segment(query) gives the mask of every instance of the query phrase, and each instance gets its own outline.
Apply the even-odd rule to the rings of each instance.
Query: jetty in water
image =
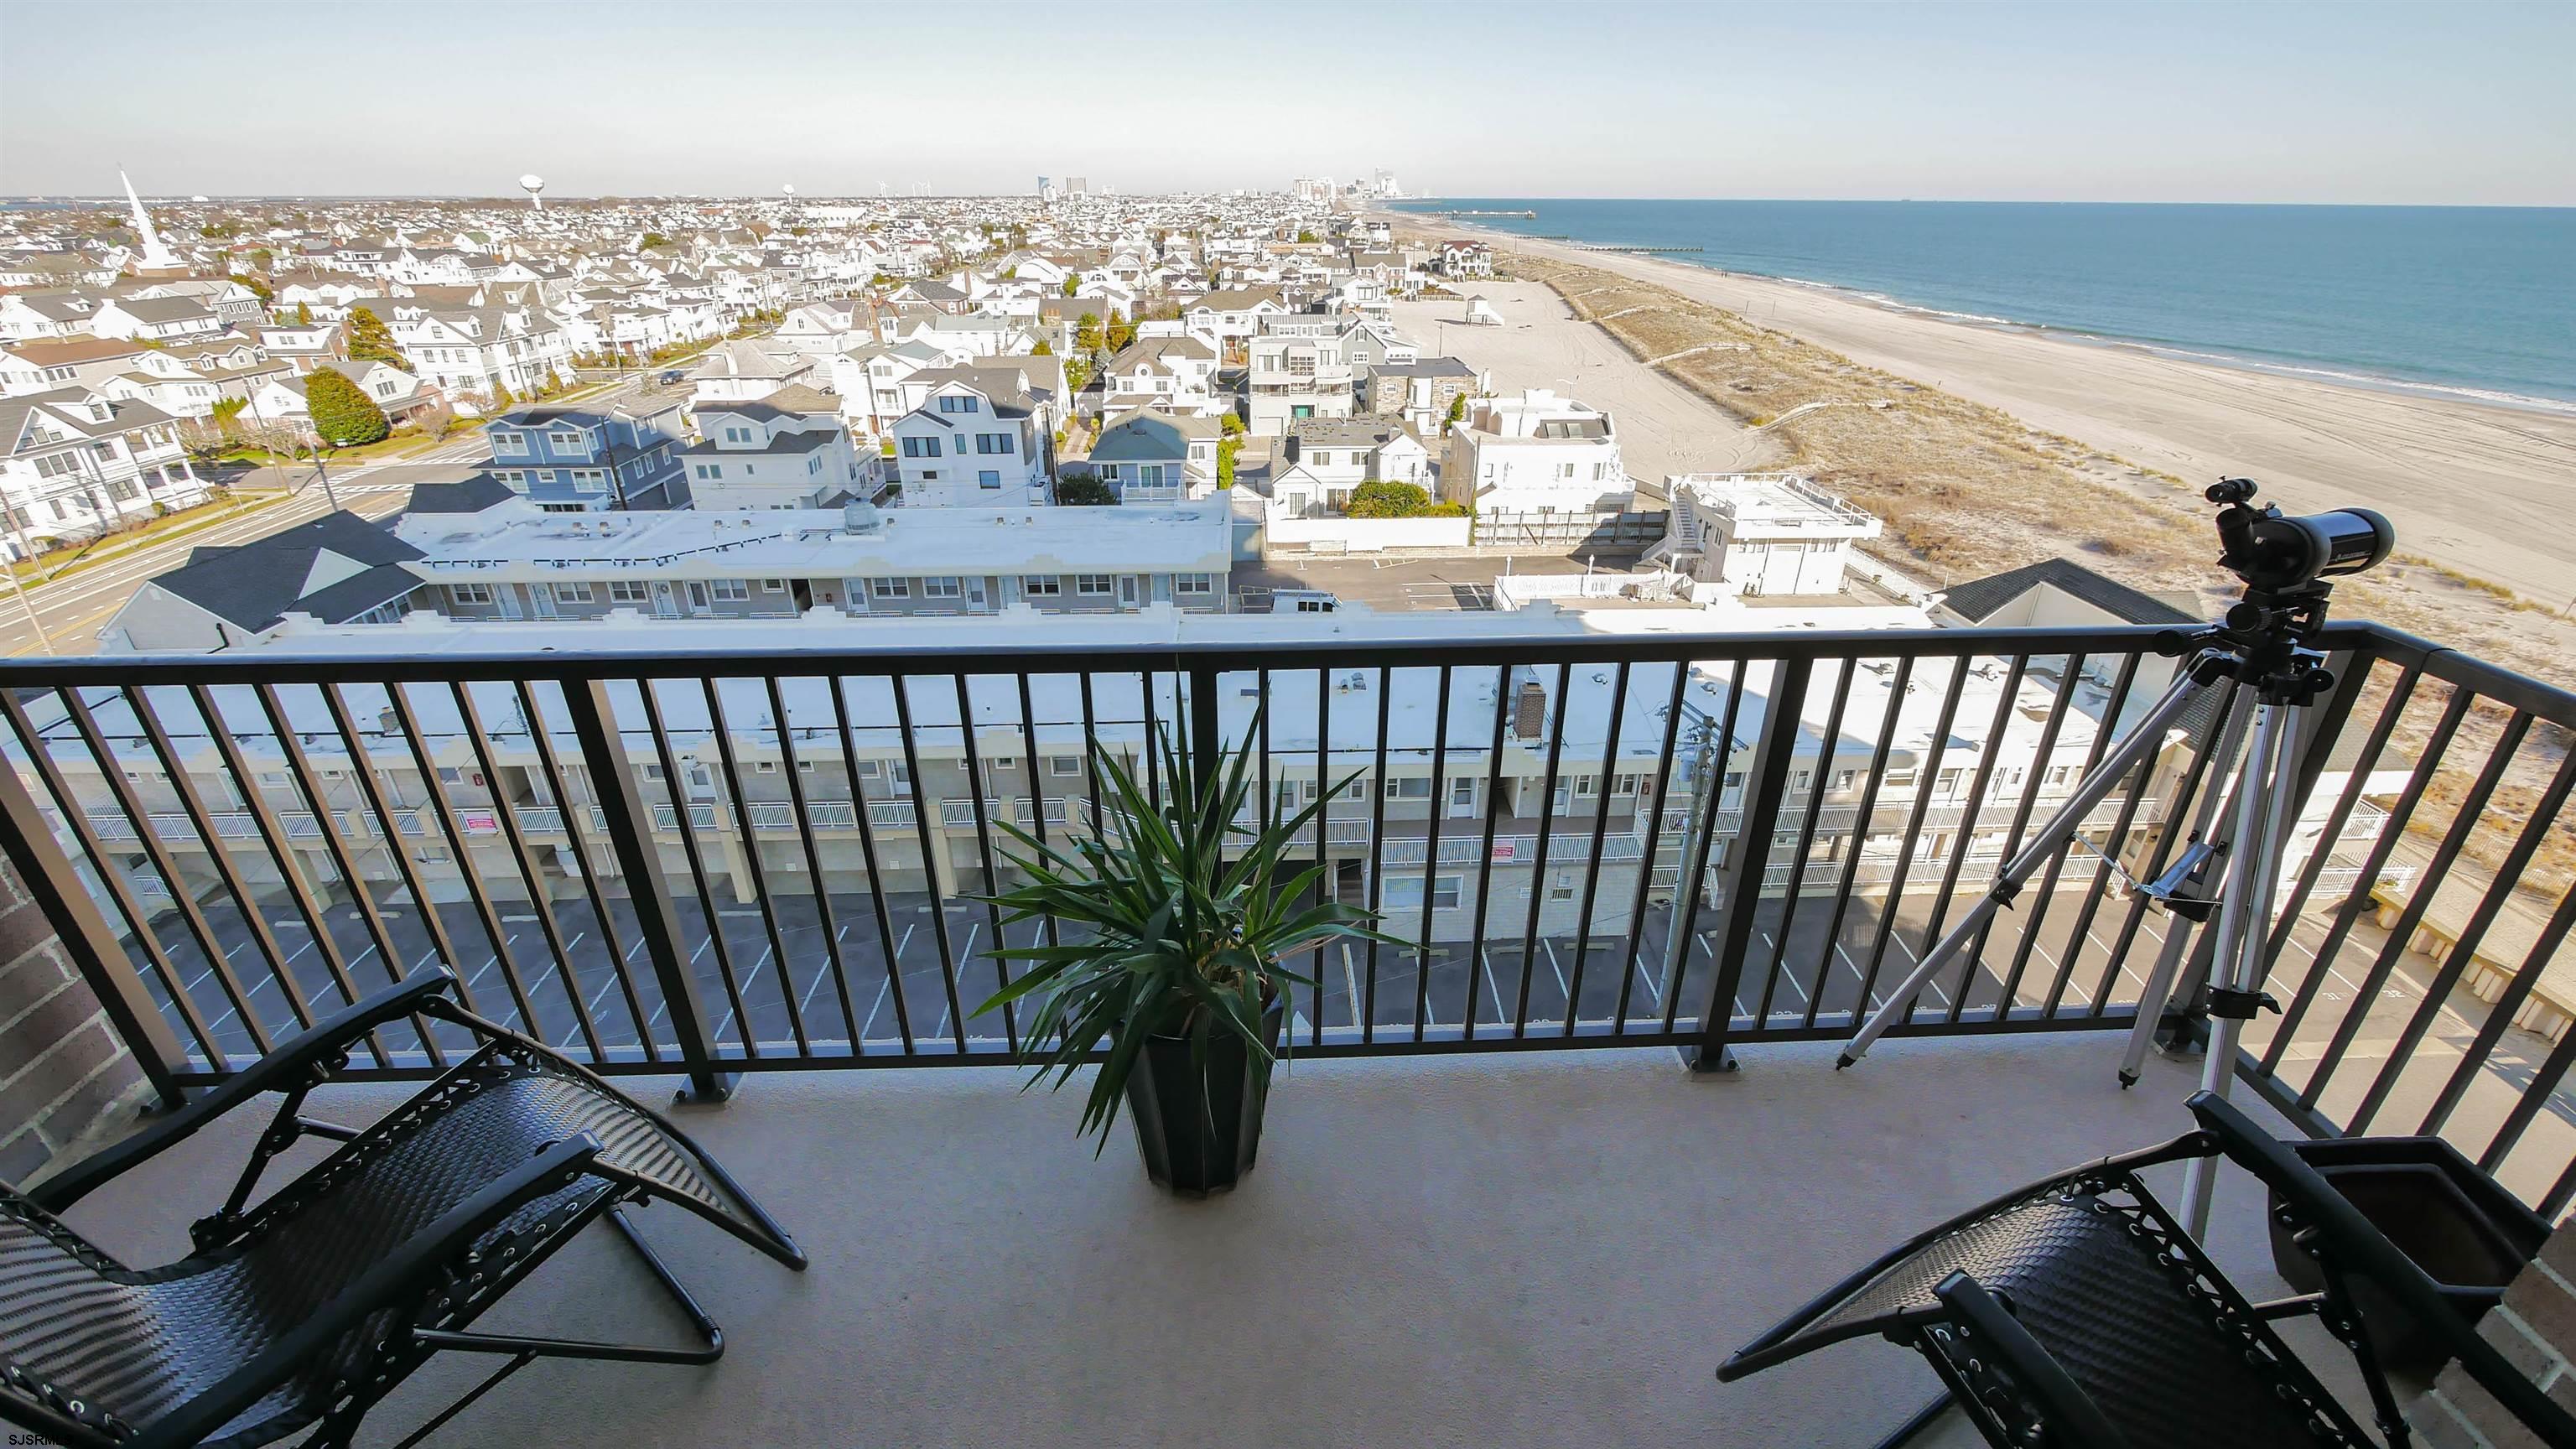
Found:
[[[1533,210],[1446,210],[1432,213],[1437,216],[1455,218],[1514,218],[1535,220],[1538,214]]]

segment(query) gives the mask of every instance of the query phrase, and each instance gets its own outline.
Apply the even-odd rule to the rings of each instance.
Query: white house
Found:
[[[90,320],[90,330],[97,336],[167,342],[222,333],[226,325],[214,311],[194,299],[183,297],[137,298],[110,298],[99,305]]]
[[[377,360],[332,359],[320,365],[349,379],[394,421],[428,409],[440,401],[436,394],[423,389],[418,378],[389,363]],[[252,393],[247,416],[263,424],[278,424],[308,432],[312,427],[307,390],[310,374],[270,377]]]
[[[1221,424],[1213,418],[1177,415],[1160,409],[1138,409],[1110,419],[1094,441],[1085,466],[1116,491],[1123,503],[1157,503],[1206,497],[1216,489],[1217,446],[1222,437]]]
[[[837,399],[802,386],[784,389],[758,400],[735,400],[698,404],[695,416],[701,441],[679,450],[694,507],[706,512],[733,509],[769,510],[836,506],[847,496],[869,492],[866,481],[874,476],[873,459],[864,471],[849,428],[837,410]]]
[[[1440,480],[1442,497],[1482,513],[1595,513],[1623,511],[1633,502],[1633,487],[1625,472],[1610,414],[1541,388],[1516,394],[1473,400],[1466,418],[1453,430]]]
[[[792,386],[811,386],[820,380],[815,357],[738,340],[717,344],[690,371],[693,410],[702,410],[711,405],[756,400]]]
[[[987,504],[1018,507],[1049,502],[1051,438],[1037,425],[1035,400],[1026,395],[954,380],[939,384],[922,403],[892,424],[903,502],[906,506],[957,507]]]
[[[483,307],[433,309],[402,305],[401,299],[387,299],[394,315],[383,318],[423,381],[439,388],[464,411],[480,411],[504,389],[516,397],[572,375],[569,345],[562,329],[535,310]]]
[[[1672,506],[1667,536],[1650,556],[1694,581],[1694,602],[1709,594],[1738,597],[1839,595],[1853,542],[1881,535],[1880,519],[1796,474],[1698,474],[1668,476],[1664,481]]]
[[[169,510],[205,502],[207,488],[193,473],[177,435],[177,419],[144,402],[116,400],[96,388],[71,387],[0,400],[0,505],[5,505],[8,528],[0,536],[10,557],[24,557],[36,540],[85,538]]]

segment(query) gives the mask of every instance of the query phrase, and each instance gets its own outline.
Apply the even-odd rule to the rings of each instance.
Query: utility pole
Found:
[[[11,560],[7,568],[15,594],[42,646],[46,655],[57,655],[58,651],[43,626],[17,566],[19,560]],[[31,559],[33,555],[19,522],[18,509],[13,505],[6,507],[6,516],[10,526],[11,540],[22,559]]]
[[[1679,987],[1690,944],[1690,924],[1695,918],[1703,880],[1689,878],[1701,820],[1707,819],[1712,832],[1715,828],[1714,814],[1704,809],[1709,791],[1723,788],[1723,769],[1715,746],[1718,720],[1685,702],[1682,707],[1691,718],[1694,735],[1690,793],[1677,843],[1676,881],[1668,926],[1663,978],[1667,994]],[[1653,862],[1649,859],[1645,864],[1651,873]]]

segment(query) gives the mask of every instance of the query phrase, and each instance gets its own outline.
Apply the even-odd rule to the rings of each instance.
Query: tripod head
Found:
[[[2252,479],[2229,476],[2210,486],[2203,495],[2221,508],[2215,521],[2223,548],[2218,562],[2241,578],[2245,587],[2239,602],[2207,630],[2159,641],[2159,648],[2175,655],[2198,648],[2204,657],[2194,668],[2209,680],[2225,676],[2256,685],[2267,702],[2303,704],[2332,684],[2314,642],[2326,623],[2333,579],[2366,571],[2385,561],[2395,545],[2395,529],[2384,516],[2370,509],[2346,509],[2308,516],[2287,516],[2275,505],[2253,506],[2258,486]]]

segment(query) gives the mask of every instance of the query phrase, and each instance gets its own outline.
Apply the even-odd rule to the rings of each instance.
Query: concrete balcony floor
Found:
[[[2197,1063],[2154,1061],[2135,1091],[2115,1089],[2115,1033],[1887,1042],[1855,1071],[1833,1072],[1831,1045],[1760,1046],[1728,1077],[1693,1078],[1656,1049],[1298,1063],[1275,1094],[1259,1169],[1237,1194],[1201,1203],[1160,1197],[1144,1180],[1125,1124],[1102,1158],[1071,1136],[1076,1100],[1020,1091],[1018,1073],[987,1068],[755,1075],[729,1106],[683,1109],[683,1121],[808,1247],[813,1269],[795,1276],[667,1206],[638,1217],[729,1333],[728,1355],[711,1370],[540,1360],[442,1429],[432,1446],[1123,1446],[1870,1445],[1932,1393],[1920,1359],[1874,1340],[1845,1345],[1735,1386],[1711,1377],[1722,1356],[1864,1260],[1944,1216],[2048,1171],[2180,1133]],[[246,1111],[92,1196],[72,1222],[137,1266],[181,1255],[187,1219],[216,1205],[258,1122]],[[676,1338],[677,1322],[599,1228],[523,1286],[485,1325],[558,1335]],[[2231,1171],[2212,1230],[2216,1254],[2254,1298],[2283,1291],[2264,1254],[2258,1192]],[[389,1444],[495,1365],[459,1356],[433,1365],[378,1411],[367,1443]],[[387,1109],[407,1087],[328,1088],[309,1111],[354,1122]],[[1973,1442],[1956,1424],[1938,1442]]]

